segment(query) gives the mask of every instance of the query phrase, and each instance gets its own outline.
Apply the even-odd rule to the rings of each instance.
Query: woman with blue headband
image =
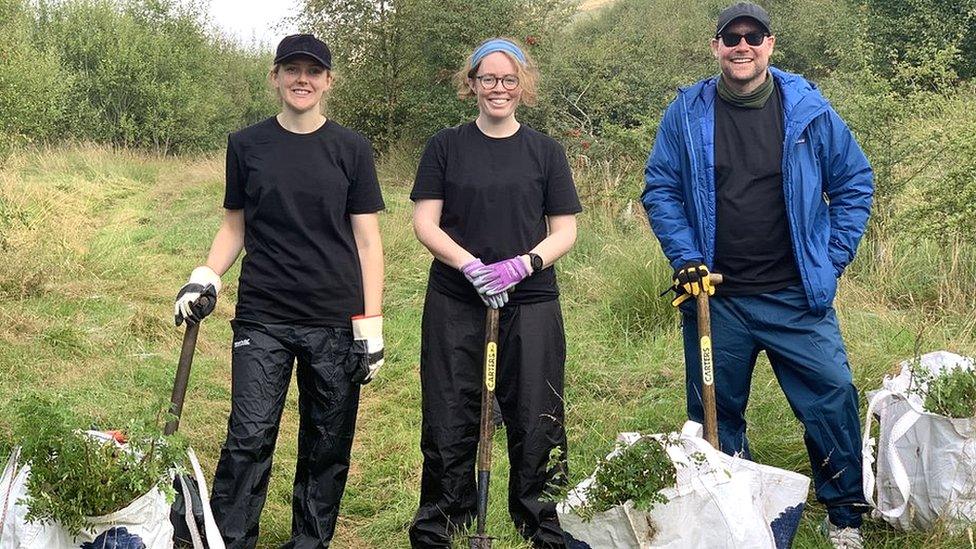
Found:
[[[548,468],[550,452],[559,447],[566,456],[563,397],[566,344],[553,263],[570,250],[576,240],[576,218],[581,208],[564,149],[554,140],[518,122],[515,112],[520,104],[533,105],[537,94],[537,72],[522,48],[509,39],[490,39],[476,48],[456,77],[459,98],[476,98],[478,115],[474,121],[440,131],[429,140],[421,160],[412,192],[415,234],[434,256],[424,305],[420,367],[423,404],[421,446],[424,458],[420,504],[410,529],[411,545],[416,548],[450,548],[450,537],[468,528],[476,511],[475,461],[479,430],[486,306],[501,309],[496,380],[496,393],[506,428],[510,466],[508,509],[518,531],[536,547],[565,547],[553,503],[541,501],[544,489],[558,470]]]

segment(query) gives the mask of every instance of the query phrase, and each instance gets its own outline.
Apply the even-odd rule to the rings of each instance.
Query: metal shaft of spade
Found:
[[[200,323],[187,324],[184,334],[183,342],[174,384],[169,412],[171,416],[164,428],[164,435],[172,435],[178,430],[189,379],[190,370],[194,354]]]
[[[190,372],[201,322],[187,323],[185,329],[182,345],[171,398],[171,403],[169,411],[170,418],[165,425],[163,434],[167,436],[174,434],[178,429],[187,390]],[[205,307],[214,305],[208,301],[215,298],[203,295],[201,303]]]

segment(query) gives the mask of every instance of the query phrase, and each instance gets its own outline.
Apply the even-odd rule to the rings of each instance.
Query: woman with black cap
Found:
[[[450,537],[469,526],[476,509],[474,465],[478,438],[486,307],[501,308],[496,392],[506,427],[510,465],[509,512],[519,532],[537,547],[564,547],[564,538],[552,503],[540,499],[556,471],[547,467],[551,451],[559,447],[565,457],[563,390],[566,346],[553,263],[570,250],[576,239],[576,215],[581,209],[564,150],[556,141],[519,123],[514,116],[518,105],[535,102],[537,74],[530,58],[510,39],[488,39],[473,52],[456,77],[460,98],[476,98],[479,114],[474,122],[443,130],[430,139],[421,160],[412,193],[415,233],[433,256],[423,315],[420,372],[423,404],[421,447],[424,458],[420,504],[409,533],[412,547],[450,547]]]
[[[281,113],[228,136],[224,219],[215,237],[205,265],[196,268],[178,294],[175,307],[176,322],[198,322],[210,313],[221,288],[221,278],[244,249],[233,328],[231,409],[227,434],[216,469],[211,504],[227,548],[253,548],[258,540],[259,517],[266,498],[273,451],[293,365],[296,361],[299,396],[298,452],[292,502],[293,516],[291,540],[283,547],[305,548],[330,546],[348,471],[361,384],[369,382],[383,362],[382,317],[383,258],[377,212],[384,209],[370,142],[322,115],[323,97],[333,83],[330,51],[325,43],[309,34],[287,36],[279,45],[269,78],[280,100]]]

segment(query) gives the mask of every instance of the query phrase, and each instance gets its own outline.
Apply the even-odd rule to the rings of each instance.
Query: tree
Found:
[[[471,116],[471,107],[456,100],[451,77],[459,68],[468,52],[486,38],[503,34],[522,40],[530,36],[539,45],[565,24],[574,8],[571,0],[486,0],[475,3],[459,0],[305,0],[298,18],[304,28],[316,33],[327,42],[332,50],[337,82],[329,107],[339,120],[360,130],[382,148],[397,140],[417,142],[446,126],[453,125]]]

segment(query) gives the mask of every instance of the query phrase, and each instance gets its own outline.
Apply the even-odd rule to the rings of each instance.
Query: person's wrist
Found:
[[[203,265],[196,268],[192,271],[188,281],[190,283],[195,283],[205,287],[208,285],[212,285],[216,293],[220,292],[222,285],[220,277],[215,271],[208,266]]]
[[[352,325],[355,339],[373,339],[377,338],[382,339],[383,327],[383,314],[375,315],[357,315],[352,317]]]
[[[477,258],[472,258],[471,260],[464,263],[457,269],[465,275],[470,278],[473,271],[479,268],[484,266],[483,262]]]
[[[462,271],[467,267],[480,259],[470,254],[468,254],[463,258],[458,259],[460,260],[456,260],[455,269]]]
[[[529,254],[525,254],[518,256],[518,257],[525,269],[528,274],[532,274],[534,272],[532,267],[531,260]]]

